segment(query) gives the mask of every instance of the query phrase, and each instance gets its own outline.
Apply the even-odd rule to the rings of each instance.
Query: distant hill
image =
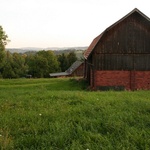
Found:
[[[87,49],[86,45],[85,47],[53,47],[43,48],[31,47],[17,48],[7,48],[5,49],[12,53],[16,53],[14,52],[20,53],[24,53],[30,51],[34,51],[47,50],[60,51],[64,50],[62,51],[66,50],[64,51],[69,50],[67,51],[74,50],[83,50],[83,51]]]
[[[15,52],[17,53],[30,55],[31,54],[36,54],[36,52],[43,50],[51,50],[53,51],[55,55],[61,55],[62,53],[66,54],[70,52],[75,52],[78,59],[81,59],[83,56],[84,51],[88,48],[86,47],[61,47],[63,48],[58,47],[54,47],[42,48],[31,47],[28,47],[24,48],[7,48],[6,50],[12,53],[16,53]]]
[[[87,48],[87,46],[83,47],[51,47],[45,48],[48,50],[86,50]]]

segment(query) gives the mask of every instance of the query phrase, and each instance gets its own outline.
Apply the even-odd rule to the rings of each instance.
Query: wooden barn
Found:
[[[135,9],[122,18],[118,21],[109,27],[103,32],[93,40],[93,41],[85,52],[84,54],[85,60],[85,72],[84,76],[88,81],[90,87],[96,90],[115,89],[137,90],[140,89],[150,89],[150,18],[137,9]]]

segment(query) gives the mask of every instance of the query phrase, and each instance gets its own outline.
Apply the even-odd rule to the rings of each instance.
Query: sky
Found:
[[[101,33],[108,27],[123,17],[130,12],[135,8],[137,8],[150,18],[149,0],[0,0],[0,6],[1,4],[0,13],[0,25],[8,36],[10,41],[6,47],[7,48],[12,48],[35,47],[41,48],[54,47],[66,47],[85,46],[89,46],[93,39]]]

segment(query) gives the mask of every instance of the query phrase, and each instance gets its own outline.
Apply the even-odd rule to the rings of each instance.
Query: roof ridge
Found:
[[[84,58],[87,59],[93,50],[96,46],[100,39],[102,38],[103,34],[113,28],[116,24],[120,23],[120,22],[128,17],[135,12],[137,12],[141,15],[146,19],[149,21],[150,21],[150,18],[140,11],[139,9],[135,8],[123,17],[111,25],[107,28],[99,35],[95,38],[94,38],[92,42],[88,48],[85,52],[84,54]]]
[[[106,27],[106,31],[110,30],[110,29],[123,20],[135,12],[137,12],[141,15],[146,19],[149,21],[150,21],[150,18],[140,11],[139,9],[135,8],[134,9],[121,18],[117,21],[111,25],[107,28]]]
[[[70,74],[76,70],[83,62],[79,60],[77,60],[64,72],[68,72]]]

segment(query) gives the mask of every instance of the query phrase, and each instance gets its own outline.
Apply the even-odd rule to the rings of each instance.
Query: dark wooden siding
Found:
[[[137,11],[121,22],[119,23],[107,32],[107,30],[106,30],[104,35],[95,48],[93,52],[93,57],[92,55],[93,61],[94,69],[99,70],[150,70],[150,22],[144,18],[139,14],[138,15]]]
[[[84,63],[83,63],[69,76],[83,76],[84,74]]]
[[[94,67],[92,67],[96,70],[140,70],[142,71],[146,70],[150,70],[150,54],[131,54],[133,55],[125,54],[100,54],[98,55],[94,55]]]

